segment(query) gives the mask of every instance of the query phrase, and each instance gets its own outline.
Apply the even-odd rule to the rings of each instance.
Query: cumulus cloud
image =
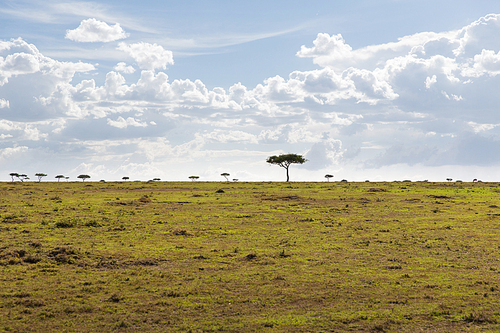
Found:
[[[0,98],[0,109],[5,108],[9,108],[9,106],[10,104],[8,100]]]
[[[141,69],[153,70],[158,69],[166,69],[167,65],[171,65],[174,64],[173,58],[173,54],[171,51],[165,50],[162,46],[155,43],[153,44],[142,42],[132,44],[128,44],[121,42],[118,47],[118,49],[126,53],[135,60]]]
[[[208,133],[202,135],[206,140],[214,142],[223,143],[233,143],[237,142],[242,143],[258,143],[257,138],[255,135],[241,131],[231,131],[215,130],[215,131]]]
[[[130,35],[122,29],[118,23],[112,26],[111,26],[104,22],[96,20],[94,17],[89,19],[83,20],[77,28],[73,30],[67,30],[65,38],[78,42],[110,42],[126,38]]]
[[[344,152],[345,151],[342,147],[342,142],[339,140],[329,138],[329,134],[324,133],[321,141],[314,144],[312,146],[307,152],[305,156],[309,163],[304,164],[304,168],[311,170],[317,170],[322,169],[328,167],[335,166],[339,165],[342,160]]]
[[[340,34],[319,34],[310,46],[302,46],[296,56],[310,59],[321,67],[314,70],[294,71],[288,75],[268,77],[252,88],[237,82],[228,88],[210,88],[202,81],[188,78],[172,80],[162,69],[174,63],[172,53],[159,45],[146,43],[120,44],[117,48],[134,60],[133,66],[142,70],[139,75],[124,75],[134,73],[134,67],[119,61],[112,71],[95,76],[78,76],[96,70],[96,66],[80,62],[61,62],[41,54],[36,47],[20,39],[0,43],[0,126],[3,149],[19,144],[25,147],[44,147],[47,154],[55,152],[71,161],[77,156],[93,164],[91,171],[116,170],[147,170],[160,171],[175,161],[180,164],[204,158],[208,161],[231,162],[235,157],[246,162],[241,166],[253,165],[252,158],[259,158],[254,170],[265,164],[265,157],[279,151],[303,153],[309,161],[300,170],[314,172],[327,169],[381,168],[392,165],[437,166],[454,164],[465,165],[494,165],[498,160],[487,156],[500,140],[500,114],[496,112],[500,99],[500,44],[493,36],[500,34],[499,15],[489,15],[459,30],[447,32],[427,32],[401,37],[398,41],[354,49]],[[251,157],[242,148],[254,149]],[[485,146],[474,152],[474,144]],[[210,165],[215,171],[220,165]],[[31,148],[26,154],[34,154]]]
[[[126,66],[128,65],[124,62],[119,62],[114,68],[115,71],[122,72],[125,74],[131,74],[135,72],[135,69],[131,66]]]
[[[139,127],[147,127],[148,125],[147,123],[143,122],[142,123],[131,117],[129,117],[126,119],[120,116],[116,121],[110,120],[112,119],[107,119],[107,121],[108,125],[119,128],[124,129],[122,128],[127,128],[128,126]]]
[[[16,147],[12,147],[14,148],[8,147],[9,148],[0,149],[0,160],[7,160],[13,158],[13,157],[21,155],[29,150],[30,149],[26,146],[20,146]]]

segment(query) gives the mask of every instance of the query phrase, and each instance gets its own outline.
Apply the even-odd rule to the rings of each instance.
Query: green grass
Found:
[[[204,183],[127,182],[123,183],[0,183],[0,331],[13,332],[325,332],[497,332],[500,326],[500,186],[494,183]]]

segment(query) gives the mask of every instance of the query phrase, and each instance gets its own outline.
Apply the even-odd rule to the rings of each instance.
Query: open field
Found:
[[[131,182],[127,183],[43,183],[0,183],[0,332],[23,332],[368,332],[498,332],[500,328],[500,186],[496,183],[204,183]]]

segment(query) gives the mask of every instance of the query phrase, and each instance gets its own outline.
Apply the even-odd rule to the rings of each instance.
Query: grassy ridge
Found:
[[[431,331],[454,332],[496,332],[500,324],[500,186],[489,183],[222,183],[0,183],[0,331],[121,332],[203,332],[212,331],[233,332],[256,331],[262,332],[351,331],[400,332]]]

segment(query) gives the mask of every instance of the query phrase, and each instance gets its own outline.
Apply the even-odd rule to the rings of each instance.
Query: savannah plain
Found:
[[[367,182],[359,183],[332,182],[308,183],[177,182],[16,182],[0,183],[0,332],[496,332],[500,331],[500,185],[496,183]]]

